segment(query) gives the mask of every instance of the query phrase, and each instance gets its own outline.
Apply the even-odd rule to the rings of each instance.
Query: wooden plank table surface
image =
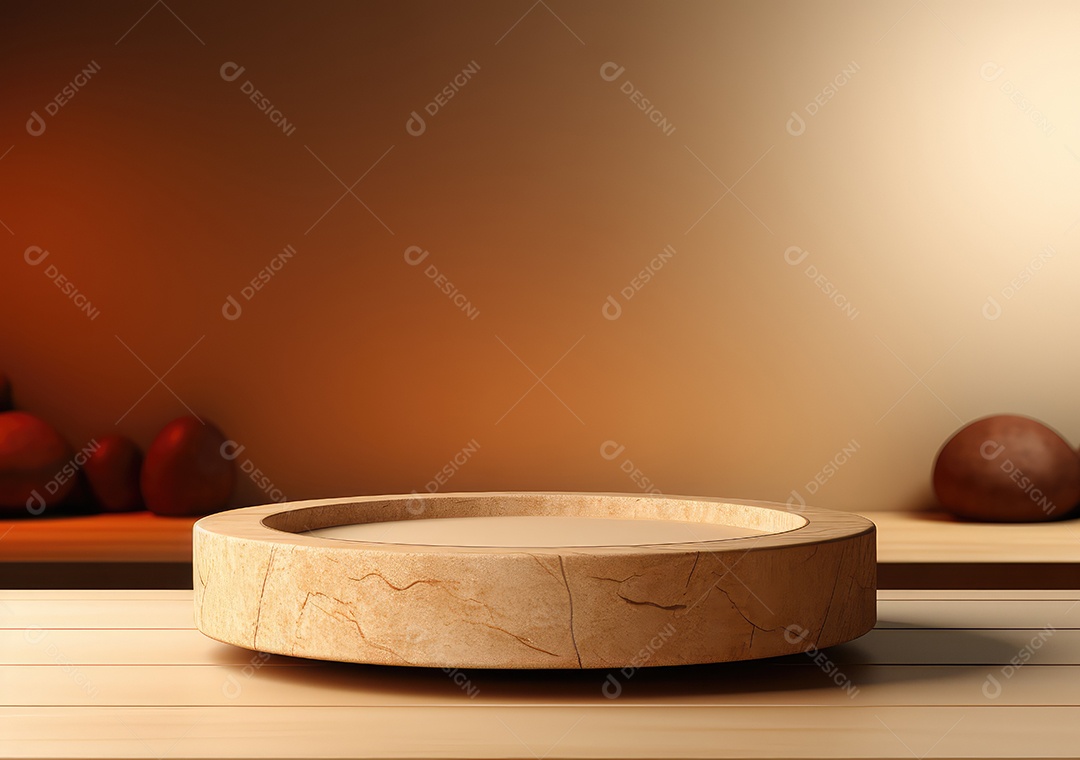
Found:
[[[717,757],[730,758],[1055,758],[1080,756],[1080,591],[880,591],[877,627],[862,639],[827,650],[756,662],[635,671],[473,671],[463,672],[337,664],[263,655],[211,641],[193,628],[191,591],[0,591],[0,758],[214,758],[218,757],[571,758]]]

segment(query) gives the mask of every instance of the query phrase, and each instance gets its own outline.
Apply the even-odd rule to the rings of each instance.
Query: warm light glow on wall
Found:
[[[1004,410],[1040,417],[1076,440],[1080,435],[1072,329],[1080,319],[1075,251],[1080,233],[1080,6],[1073,3],[649,3],[281,3],[151,5],[11,2],[0,12],[5,108],[0,134],[2,320],[0,365],[15,381],[18,404],[53,421],[75,444],[119,430],[145,444],[187,405],[217,422],[266,481],[243,477],[236,504],[266,502],[269,484],[291,498],[419,490],[643,490],[812,503],[842,509],[903,508],[927,502],[932,457],[951,431],[972,418]]]

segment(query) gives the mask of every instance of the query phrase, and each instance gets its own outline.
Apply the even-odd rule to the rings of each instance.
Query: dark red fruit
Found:
[[[104,512],[123,512],[137,510],[144,508],[140,487],[140,476],[143,457],[139,448],[131,439],[120,435],[110,435],[102,438],[83,466],[83,471],[94,499]]]
[[[61,503],[75,484],[77,469],[72,460],[73,454],[69,445],[57,430],[40,418],[25,412],[9,411],[0,414],[0,512],[28,512],[32,515],[40,514],[45,508]]]
[[[227,442],[220,430],[208,421],[203,422],[193,416],[184,416],[169,422],[159,433],[147,450],[141,473],[141,490],[146,507],[160,516],[195,516],[208,514],[226,508],[236,479],[234,462],[222,456],[221,448]]]
[[[970,519],[1005,522],[1043,521],[1064,516],[1080,503],[1080,456],[1059,434],[1036,420],[1016,415],[998,415],[977,420],[955,433],[938,454],[933,470],[933,488],[941,505],[954,514]]]

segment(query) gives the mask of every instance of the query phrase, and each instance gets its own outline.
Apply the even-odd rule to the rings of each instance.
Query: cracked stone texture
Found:
[[[750,502],[622,495],[509,493],[426,495],[419,511],[415,497],[366,497],[247,508],[206,518],[195,525],[195,623],[208,636],[249,649],[310,658],[410,666],[528,668],[612,668],[717,662],[775,656],[836,644],[862,635],[875,625],[876,566],[874,525],[856,515],[806,508],[797,513],[784,506]],[[717,521],[777,532],[759,537],[677,545],[560,549],[464,549],[333,541],[297,535],[302,530],[349,522],[468,515],[473,514],[559,514]]]

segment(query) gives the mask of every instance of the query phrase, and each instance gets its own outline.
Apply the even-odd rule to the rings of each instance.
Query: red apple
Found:
[[[195,516],[208,514],[226,508],[236,480],[234,461],[224,457],[221,450],[226,439],[219,429],[208,421],[202,421],[194,416],[184,416],[171,421],[159,433],[147,450],[141,473],[141,492],[147,508],[161,516]]]
[[[95,501],[104,512],[124,512],[142,509],[144,505],[140,489],[140,472],[143,458],[140,449],[131,439],[120,435],[110,435],[98,440],[97,447],[89,456],[82,468]]]
[[[0,512],[26,512],[36,516],[47,507],[55,506],[67,497],[75,483],[77,471],[72,459],[73,454],[69,445],[57,430],[40,418],[25,412],[9,411],[0,414]]]

